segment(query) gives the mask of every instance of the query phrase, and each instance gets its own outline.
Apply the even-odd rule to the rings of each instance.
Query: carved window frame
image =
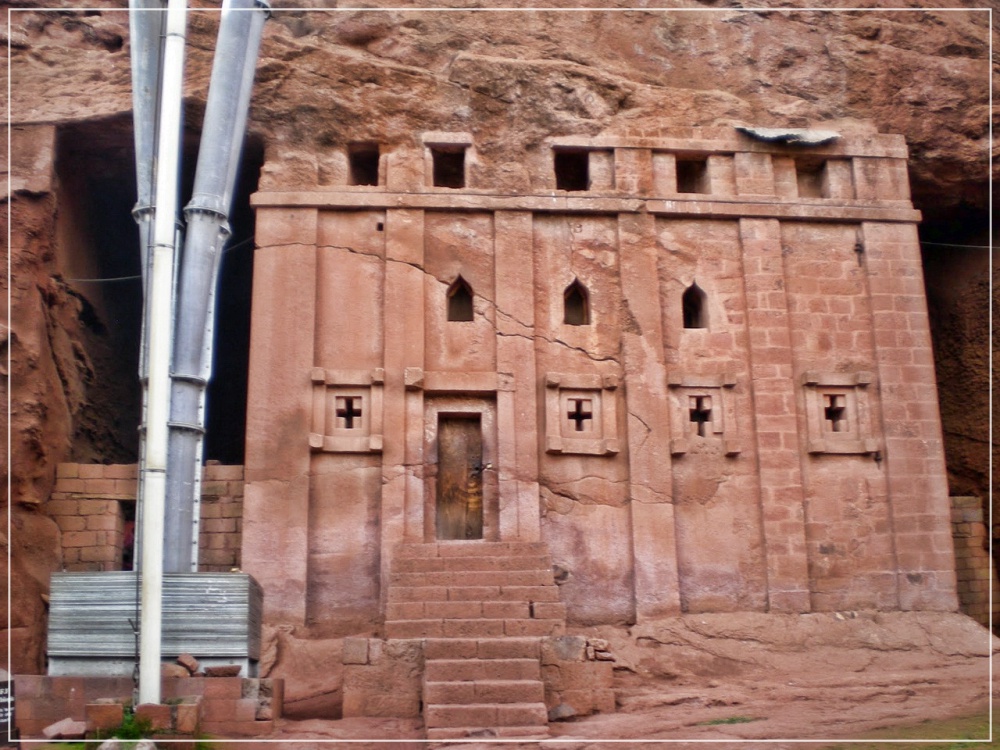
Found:
[[[310,376],[313,394],[312,427],[309,437],[309,445],[312,452],[343,453],[380,453],[383,448],[383,399],[384,371],[381,367],[373,370],[328,370],[321,368],[312,368]],[[338,398],[360,398],[361,404],[360,426],[350,428],[340,425],[336,415]]]
[[[690,451],[692,439],[720,441],[726,456],[738,456],[742,451],[742,445],[738,435],[733,393],[736,383],[736,377],[728,372],[718,375],[689,375],[682,373],[674,373],[667,377],[671,403],[671,455],[682,456]],[[711,435],[702,436],[692,436],[689,415],[690,402],[700,397],[712,399]]]
[[[605,455],[614,455],[620,452],[617,419],[617,393],[620,378],[616,375],[548,373],[545,379],[545,412],[546,416],[545,451],[550,454]],[[587,430],[578,431],[567,416],[569,403],[573,399],[590,400],[591,424]]]
[[[875,381],[873,373],[866,371],[843,373],[808,371],[801,376],[804,389],[808,435],[807,451],[811,454],[874,454],[880,450],[880,443],[873,435],[873,419],[869,386]],[[833,431],[826,417],[827,397],[842,397],[846,416],[846,430]]]

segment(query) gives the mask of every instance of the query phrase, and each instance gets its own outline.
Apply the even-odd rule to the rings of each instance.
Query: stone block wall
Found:
[[[161,685],[163,705],[139,707],[165,710],[171,726],[182,732],[185,728],[183,703],[197,707],[196,723],[201,732],[226,737],[249,737],[269,734],[282,711],[284,686],[283,680],[233,677],[191,677],[187,678],[164,678]],[[15,677],[15,690],[17,698],[16,722],[22,738],[40,737],[46,726],[66,718],[94,725],[94,705],[98,700],[119,699],[123,703],[130,703],[133,690],[132,678],[126,677],[58,677],[27,675]]]
[[[958,608],[949,504],[916,223],[905,182],[906,144],[900,137],[843,138],[811,147],[774,144],[721,128],[668,133],[555,138],[543,148],[520,154],[531,185],[514,197],[492,189],[491,172],[468,169],[464,186],[437,183],[427,164],[439,144],[476,153],[472,134],[424,133],[420,143],[386,152],[384,181],[363,186],[314,182],[311,174],[289,169],[279,148],[269,152],[258,194],[254,302],[249,376],[245,568],[264,586],[268,619],[295,624],[378,616],[396,544],[441,539],[435,519],[446,516],[442,474],[460,452],[482,475],[475,485],[486,541],[544,541],[567,576],[560,591],[571,624],[631,621],[683,612],[889,610],[953,610]],[[442,437],[446,420],[457,418],[480,424],[478,448],[458,450]],[[471,317],[451,316],[452,292],[471,295]],[[590,179],[574,183],[564,167],[569,153]]]
[[[957,585],[961,611],[985,626],[989,625],[991,588],[996,585],[996,578],[987,543],[987,531],[980,497],[972,496],[951,496],[953,537],[955,549]]]
[[[44,512],[56,522],[60,530],[63,566],[65,571],[96,571],[129,569],[127,549],[133,533],[130,520],[135,518],[134,508],[137,489],[137,466],[133,464],[85,464],[66,463],[58,465],[56,483],[50,499],[44,506]],[[241,566],[243,487],[243,467],[208,464],[203,469],[200,533],[199,570],[203,572],[224,572]]]

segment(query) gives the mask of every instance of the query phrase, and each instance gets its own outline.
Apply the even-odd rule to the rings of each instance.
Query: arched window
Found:
[[[685,291],[682,297],[683,321],[684,329],[708,328],[707,295],[695,282]]]
[[[564,324],[581,326],[590,324],[589,296],[585,286],[579,280],[575,279],[564,291]]]
[[[464,322],[473,321],[473,292],[471,286],[459,275],[454,283],[450,286],[447,292],[447,321]]]

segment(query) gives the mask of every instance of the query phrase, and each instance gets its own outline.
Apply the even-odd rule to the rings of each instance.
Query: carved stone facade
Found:
[[[878,135],[807,146],[764,142],[730,129],[705,129],[664,137],[560,138],[531,153],[509,155],[529,173],[533,189],[519,195],[495,192],[467,133],[427,133],[417,146],[382,151],[345,147],[331,154],[322,180],[284,164],[279,147],[267,153],[257,211],[242,564],[264,587],[268,621],[330,625],[343,632],[384,617],[391,562],[400,544],[455,538],[546,543],[561,574],[560,592],[570,623],[628,622],[685,611],[955,610],[957,606],[950,514],[916,224],[906,178],[906,148],[902,137]],[[438,518],[457,502],[466,519],[443,530]]]

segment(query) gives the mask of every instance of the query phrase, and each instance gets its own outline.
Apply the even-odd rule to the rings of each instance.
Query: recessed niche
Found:
[[[447,320],[453,322],[466,322],[473,321],[474,317],[473,294],[472,288],[460,275],[447,290]]]
[[[348,148],[349,176],[349,184],[355,186],[377,186],[379,173],[379,148],[377,144],[371,143],[351,144]]]
[[[382,393],[384,381],[384,371],[380,369],[372,370],[329,370],[313,368],[310,375],[313,388],[313,401],[312,422],[309,438],[310,449],[314,452],[370,453],[382,451]]]
[[[708,169],[707,158],[684,158],[678,157],[676,163],[677,193],[709,193]]]
[[[619,452],[617,428],[617,398],[618,378],[614,375],[547,373],[546,378],[545,413],[545,450],[550,454],[614,455]]]
[[[455,189],[465,187],[465,146],[432,146],[430,148],[433,166],[433,186]]]
[[[816,372],[811,371],[803,374],[808,432],[808,450],[810,454],[873,454],[879,451],[880,441],[874,436],[874,427],[877,423],[872,413],[874,395],[869,393],[874,377],[871,372]]]
[[[826,180],[826,161],[822,159],[807,158],[797,158],[795,162],[796,178],[799,198],[822,198],[827,197]]]
[[[589,154],[585,151],[555,151],[554,156],[554,166],[557,190],[576,191],[587,191],[590,186],[589,163]]]
[[[568,325],[581,326],[590,324],[589,294],[583,284],[579,280],[575,280],[564,290],[564,324]]]
[[[730,373],[711,375],[690,375],[677,372],[668,376],[668,382],[672,412],[670,423],[671,453],[676,456],[682,456],[688,453],[711,453],[733,457],[739,455],[742,449],[738,434],[735,413],[734,391],[736,384],[735,376]]]
[[[685,329],[703,329],[708,327],[707,300],[707,295],[695,282],[685,291],[682,297],[682,305],[683,325]]]

